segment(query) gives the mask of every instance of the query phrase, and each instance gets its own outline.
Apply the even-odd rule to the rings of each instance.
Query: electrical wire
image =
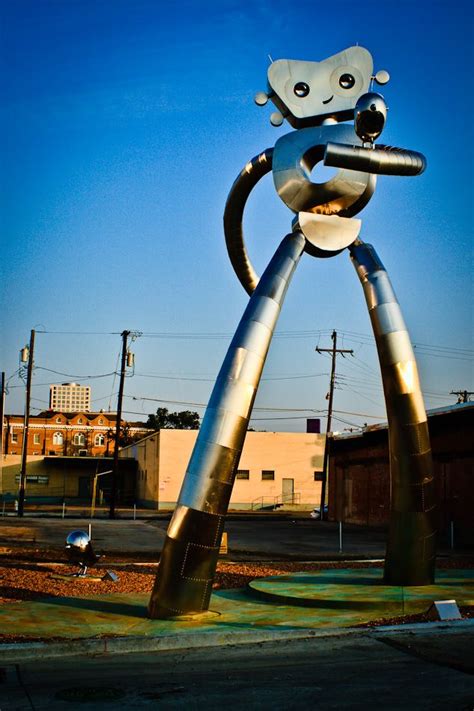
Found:
[[[197,382],[215,382],[216,378],[214,377],[209,378],[187,377],[154,374],[140,373],[136,372],[135,375],[138,377],[176,381]],[[325,372],[323,373],[318,373],[303,375],[275,376],[265,378],[261,378],[261,382],[305,379],[309,379],[329,375]]]
[[[39,370],[48,372],[66,377],[74,378],[78,380],[91,379],[97,379],[101,378],[110,377],[117,374],[115,370],[107,373],[94,375],[83,375],[71,374],[58,371],[40,366],[35,366],[35,370]]]

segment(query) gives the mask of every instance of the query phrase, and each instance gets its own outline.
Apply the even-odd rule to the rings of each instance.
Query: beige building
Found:
[[[254,509],[271,508],[284,505],[309,509],[320,503],[321,477],[325,436],[318,434],[267,432],[248,432],[242,454],[230,502],[229,509]],[[173,508],[176,503],[183,479],[198,432],[194,430],[164,429],[120,450],[119,457],[134,458],[138,463],[136,488],[137,504],[159,509]]]
[[[71,382],[72,383],[54,384],[50,386],[50,399],[49,408],[54,411],[61,412],[89,412],[91,401],[91,390],[90,386],[84,386]]]

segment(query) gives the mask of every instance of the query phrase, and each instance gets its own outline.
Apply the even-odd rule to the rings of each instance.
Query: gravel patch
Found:
[[[0,550],[0,605],[50,597],[75,597],[92,595],[123,594],[150,594],[154,583],[157,563],[146,560],[130,562],[141,556],[128,556],[118,555],[107,560],[103,557],[97,566],[90,567],[86,578],[73,577],[78,568],[67,563],[63,551],[39,549],[4,549]],[[256,578],[285,574],[289,572],[304,571],[308,572],[329,569],[382,567],[382,564],[369,561],[303,562],[296,561],[266,562],[233,562],[222,558],[218,563],[213,589],[242,588]],[[474,568],[474,555],[438,559],[436,567],[447,569]],[[428,621],[425,613],[372,621],[362,626],[369,627],[390,624],[403,624]],[[102,579],[108,569],[119,575],[116,582]],[[464,618],[474,617],[474,607],[460,608]],[[0,641],[22,640],[21,635],[0,635]]]

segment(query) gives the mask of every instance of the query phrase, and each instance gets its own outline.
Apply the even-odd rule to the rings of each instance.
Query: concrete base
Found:
[[[307,572],[257,579],[248,584],[251,592],[261,598],[273,603],[302,607],[317,608],[320,614],[327,616],[328,612],[334,618],[347,614],[357,615],[362,610],[373,619],[411,614],[426,611],[434,600],[455,598],[458,605],[474,605],[474,570],[446,570],[438,571],[435,586],[390,586],[383,583],[383,572],[379,569],[328,569],[311,573]]]

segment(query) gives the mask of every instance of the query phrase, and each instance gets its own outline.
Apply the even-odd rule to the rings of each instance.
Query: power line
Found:
[[[83,375],[71,374],[58,371],[40,366],[36,366],[34,370],[40,370],[48,372],[66,377],[74,378],[78,380],[85,379],[96,379],[100,378],[111,377],[112,375],[116,375],[116,371],[112,371],[107,373],[102,374],[90,375]]]
[[[135,375],[138,377],[176,381],[195,382],[215,382],[216,378],[214,377],[205,378],[195,377],[188,377],[154,374],[140,373],[136,372]],[[318,373],[303,375],[273,376],[265,378],[261,378],[261,381],[281,381],[286,380],[309,379],[328,375],[325,371],[324,373]]]

